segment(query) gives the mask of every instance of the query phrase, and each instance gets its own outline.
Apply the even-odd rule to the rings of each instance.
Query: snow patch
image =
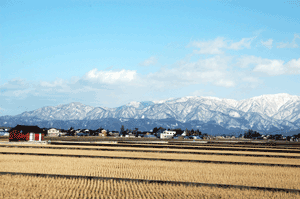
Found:
[[[234,111],[232,111],[228,114],[232,117],[241,117],[239,113]]]
[[[125,105],[127,106],[131,106],[137,108],[139,108],[141,104],[142,103],[135,101],[133,101]]]

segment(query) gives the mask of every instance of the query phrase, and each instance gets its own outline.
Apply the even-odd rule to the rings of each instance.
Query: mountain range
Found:
[[[238,133],[243,132],[248,129],[252,129],[264,133],[285,133],[299,129],[300,125],[300,96],[291,95],[285,93],[264,95],[242,100],[224,99],[213,97],[203,97],[193,96],[157,101],[148,101],[138,102],[134,101],[122,106],[116,108],[94,107],[75,102],[63,105],[43,107],[32,111],[27,111],[15,116],[4,116],[0,117],[0,126],[14,126],[18,124],[34,124],[40,127],[52,127],[68,129],[69,127],[96,129],[100,127],[107,128],[111,130],[119,130],[122,124],[129,129],[139,128],[139,130],[149,130],[161,126],[165,128],[198,129],[204,133],[213,134],[219,134]]]

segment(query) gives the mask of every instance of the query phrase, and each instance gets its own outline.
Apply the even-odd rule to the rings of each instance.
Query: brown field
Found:
[[[290,151],[296,151],[300,153],[300,148],[295,147],[291,148],[288,147],[272,148],[265,146],[262,148],[253,147],[247,146],[243,147],[235,146],[217,146],[219,145],[212,146],[208,146],[202,145],[204,146],[198,145],[194,145],[191,143],[185,143],[178,145],[172,145],[167,143],[161,144],[153,144],[149,143],[149,144],[140,143],[136,143],[132,142],[133,143],[119,143],[117,144],[113,143],[109,144],[107,143],[106,147],[115,146],[124,147],[128,147],[129,145],[132,147],[137,147],[152,148],[159,147],[168,148],[172,148],[177,147],[175,148],[180,149],[182,146],[182,150],[185,150],[184,146],[185,147],[192,147],[187,149],[188,150],[203,150],[208,149],[208,151],[215,149],[218,150],[226,150],[226,148],[229,152],[231,149],[236,150],[254,150],[264,152],[264,150],[269,150],[275,153],[278,153],[278,150],[285,151],[288,153]],[[85,143],[87,144],[86,147],[90,143]],[[57,145],[55,146],[59,146],[61,145]]]
[[[140,152],[133,152],[111,151],[96,151],[76,150],[72,150],[60,149],[62,150],[54,149],[46,149],[42,148],[38,149],[34,148],[0,148],[0,152],[30,153],[53,154],[81,155],[100,156],[124,157],[147,158],[169,159],[188,160],[200,160],[217,161],[240,162],[262,163],[279,164],[285,164],[300,165],[300,159],[277,158],[265,157],[250,157],[236,156],[214,155],[209,155],[187,154],[178,154],[156,153],[147,152],[149,153]]]
[[[0,172],[12,172],[69,175],[137,179],[219,184],[295,189],[300,190],[300,168],[283,167],[275,166],[239,165],[187,162],[180,162],[120,159],[63,157],[51,156],[17,155],[0,155]],[[277,191],[266,191],[231,188],[220,188],[214,187],[150,183],[144,182],[108,180],[94,179],[90,180],[80,178],[76,179],[14,175],[0,175],[0,198],[300,198],[300,194]],[[300,156],[300,153],[287,153],[249,151],[230,151],[225,149],[221,150],[204,150],[200,147],[196,149],[151,148],[135,147],[120,147],[120,145],[100,146],[31,144],[19,143],[15,146],[40,146],[48,148],[22,148],[0,147],[0,152],[10,152],[56,154],[81,155],[147,158],[189,160],[203,160],[241,162],[300,165],[300,159],[286,158],[258,157],[219,155],[183,154],[169,153],[141,152],[137,150],[166,151],[174,151],[216,153],[255,154],[273,155]],[[110,151],[63,149],[54,149],[54,147],[104,149],[122,149],[135,151]],[[0,143],[0,145],[14,146],[11,144]]]
[[[115,145],[107,146],[96,146],[76,145],[60,145],[40,144],[24,144],[20,143],[14,146],[36,146],[41,147],[39,146],[50,148],[57,148],[61,147],[66,148],[77,148],[98,149],[109,149],[130,150],[136,150],[137,153],[139,150],[148,151],[168,151],[189,152],[195,152],[214,153],[225,153],[242,154],[263,155],[267,155],[294,156],[299,156],[300,158],[300,152],[298,153],[281,153],[269,152],[249,151],[237,151],[217,150],[208,150],[188,149],[179,149],[159,148],[153,148],[133,147],[123,147]],[[13,145],[8,145],[5,143],[0,143],[0,146],[8,146],[12,146]],[[26,150],[26,148],[23,149]],[[2,147],[1,147],[0,152]]]
[[[80,198],[141,198],[145,199],[152,198],[193,198],[197,199],[202,198],[292,198],[299,198],[300,195],[295,193],[276,192],[253,190],[243,190],[231,188],[200,187],[179,185],[162,184],[138,182],[129,182],[109,180],[67,179],[43,177],[23,176],[2,175],[0,179],[0,198]]]
[[[237,150],[241,149],[244,150],[250,149],[251,150],[262,151],[262,153],[264,149],[270,150],[274,152],[277,152],[277,150],[280,150],[288,152],[291,151],[298,151],[300,154],[300,149],[298,148],[279,148],[281,149],[273,148],[268,148],[267,146],[263,148],[244,147],[240,147],[224,146],[220,147],[216,145],[217,146],[206,146],[194,145],[190,145],[187,143],[188,144],[177,145],[159,144],[161,145],[153,144],[149,145],[152,146],[154,148],[157,146],[162,146],[166,148],[179,147],[194,147],[190,149],[194,149],[198,150],[205,149],[209,149],[209,151],[213,149],[219,148],[222,150],[236,149]],[[138,147],[142,144],[137,144],[131,143],[133,144],[129,144],[133,147]],[[118,146],[122,146],[122,144],[121,144]]]
[[[116,159],[75,158],[71,157],[65,157],[18,155],[0,155],[0,172],[7,172],[36,173],[73,175],[92,176],[122,178],[143,179],[152,180],[175,181],[209,183],[239,185],[296,189],[300,189],[300,168],[291,168],[264,166],[234,165],[227,165],[207,163],[205,164],[199,163],[173,162],[159,161]]]
[[[8,136],[0,136],[0,141],[9,141]]]

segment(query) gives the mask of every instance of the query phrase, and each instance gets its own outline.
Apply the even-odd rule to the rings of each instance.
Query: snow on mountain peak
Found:
[[[263,101],[268,101],[277,105],[277,109],[278,109],[287,102],[291,100],[299,100],[300,98],[299,96],[287,94],[288,93],[281,93],[277,94],[271,94],[263,95],[251,98],[249,99]]]
[[[299,98],[299,96],[287,94],[288,93],[281,93],[277,94],[267,94],[259,96],[257,96],[249,99],[260,99],[262,98],[271,100],[274,99],[283,98],[288,99],[295,98]]]
[[[125,105],[127,106],[131,106],[137,108],[139,108],[141,104],[142,103],[135,101],[133,101]]]
[[[153,103],[158,104],[165,103],[165,102],[174,100],[174,98],[167,98],[169,99],[162,100],[158,100],[152,101]]]
[[[185,96],[187,97],[178,98],[173,101],[176,102],[185,102],[191,99],[197,99],[200,97],[194,96]]]
[[[221,99],[216,97],[208,96],[204,96],[200,98],[209,99],[217,100],[221,101]]]

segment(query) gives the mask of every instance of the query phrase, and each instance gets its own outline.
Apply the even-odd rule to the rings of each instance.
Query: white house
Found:
[[[173,137],[176,133],[176,131],[165,131],[167,130],[163,131],[160,135],[160,138],[163,139],[168,139]]]
[[[48,132],[48,136],[53,137],[58,137],[60,133],[60,131],[54,128],[52,128],[47,131]]]

